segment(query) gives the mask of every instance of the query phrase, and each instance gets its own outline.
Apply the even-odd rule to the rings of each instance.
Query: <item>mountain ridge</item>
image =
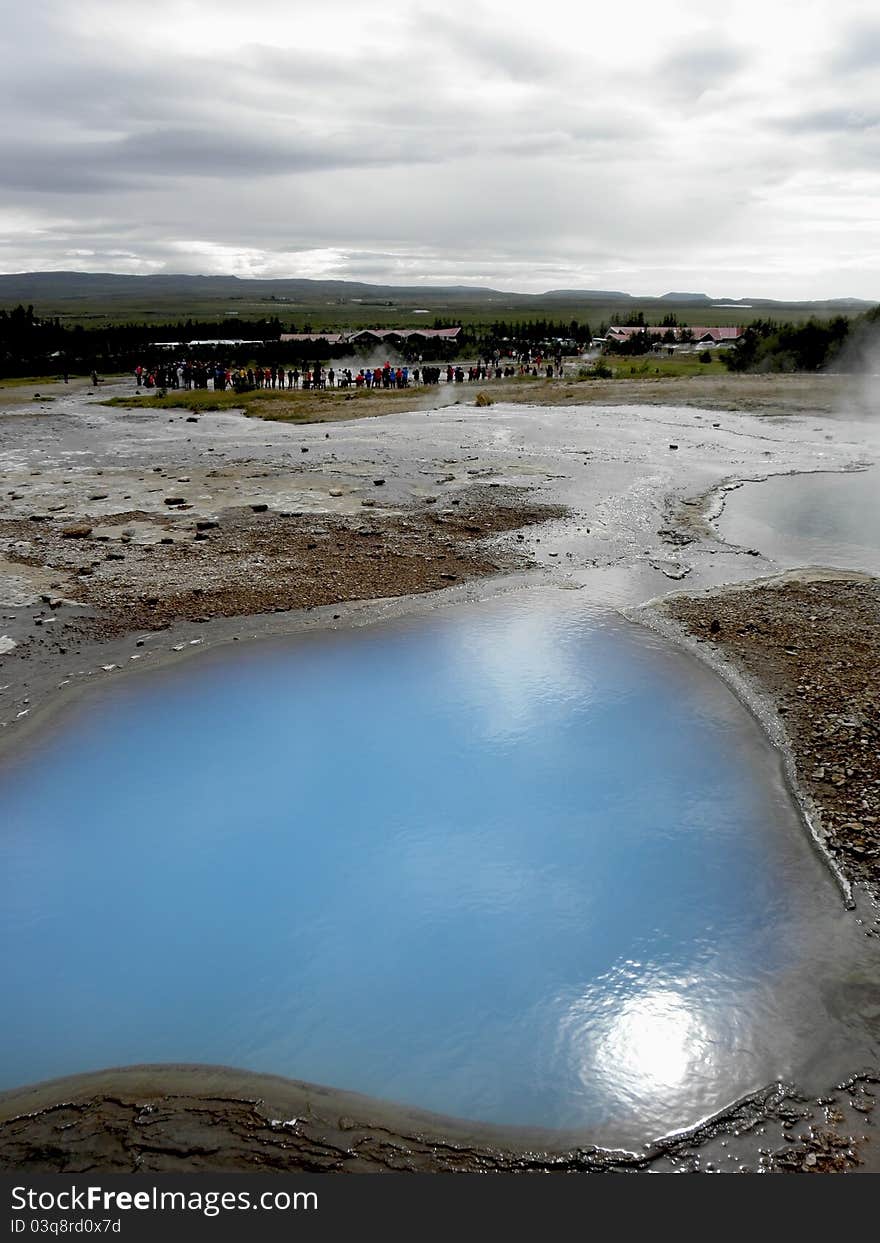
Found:
[[[392,285],[338,279],[250,277],[229,274],[167,273],[132,274],[59,269],[55,270],[0,273],[0,299],[30,292],[52,292],[56,296],[71,296],[110,291],[141,293],[150,287],[164,291],[222,292],[227,287],[231,294],[242,292],[269,294],[274,289],[290,292],[319,293],[323,290],[402,297],[408,300],[428,295],[485,296],[536,301],[546,299],[600,301],[614,300],[652,302],[702,303],[708,306],[718,302],[743,305],[744,309],[760,305],[843,306],[875,306],[871,300],[844,296],[837,298],[790,300],[750,297],[715,296],[700,292],[668,292],[661,295],[641,295],[618,290],[555,288],[536,293],[497,289],[486,286],[452,285]]]

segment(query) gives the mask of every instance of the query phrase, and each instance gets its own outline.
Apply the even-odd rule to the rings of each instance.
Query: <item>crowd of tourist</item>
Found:
[[[229,367],[223,364],[182,361],[163,364],[150,368],[139,364],[135,369],[134,378],[138,389],[209,389],[224,391],[229,389],[239,392],[263,389],[284,390],[305,390],[334,388],[401,389],[416,385],[460,384],[526,376],[562,377],[564,369],[560,358],[551,364],[538,356],[532,360],[516,364],[480,361],[474,365],[448,364],[440,366],[395,366],[387,361],[381,366],[360,368],[356,373],[350,367],[338,368],[316,364],[311,368],[272,366]]]

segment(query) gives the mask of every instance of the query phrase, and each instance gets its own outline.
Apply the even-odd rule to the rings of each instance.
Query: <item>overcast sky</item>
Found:
[[[1,29],[0,271],[39,269],[333,277],[400,283],[467,283],[530,291],[564,287],[620,289],[645,295],[688,289],[731,296],[880,298],[880,12],[873,0],[712,0],[608,0],[604,3],[382,0],[41,0],[6,7]]]

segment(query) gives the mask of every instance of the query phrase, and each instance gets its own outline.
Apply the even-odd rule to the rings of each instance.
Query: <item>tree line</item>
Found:
[[[248,320],[236,317],[219,320],[188,319],[148,325],[141,323],[93,326],[66,324],[56,317],[40,317],[31,306],[19,305],[10,310],[0,309],[0,376],[125,371],[140,363],[149,366],[164,357],[150,342],[181,341],[194,358],[201,353],[189,341],[236,338],[264,344],[222,348],[204,347],[212,358],[240,365],[255,361],[297,362],[335,357],[351,351],[349,346],[334,348],[325,343],[279,343],[282,331],[297,331],[294,325],[285,326],[277,316]],[[877,365],[873,353],[880,344],[880,307],[852,319],[839,315],[827,320],[814,319],[798,324],[762,319],[752,321],[737,344],[719,353],[733,372],[848,370]],[[560,340],[582,349],[593,339],[589,323],[539,318],[468,326],[461,335],[457,353],[487,356],[536,348]],[[616,353],[643,354],[653,349],[660,335],[660,343],[687,340],[687,329],[674,333],[675,317],[668,314],[660,325],[650,329],[640,311],[626,318],[645,330],[616,345]],[[449,354],[449,343],[441,340],[420,347],[425,358]],[[433,327],[450,327],[446,320],[436,319]],[[608,328],[604,323],[597,330],[601,337]]]
[[[835,370],[860,370],[867,366],[869,353],[877,342],[880,325],[880,307],[852,319],[839,315],[827,321],[812,319],[802,324],[783,323],[760,319],[747,326],[740,341],[724,354],[724,361],[730,370],[736,372],[781,372]]]

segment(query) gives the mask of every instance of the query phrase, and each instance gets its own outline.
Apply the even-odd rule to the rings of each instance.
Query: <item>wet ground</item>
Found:
[[[4,601],[0,605],[0,722],[10,743],[81,686],[119,675],[132,661],[149,668],[232,639],[351,624],[545,582],[582,591],[594,606],[629,607],[683,585],[692,590],[751,580],[777,568],[767,550],[724,543],[711,523],[731,485],[791,472],[856,470],[877,461],[877,434],[856,400],[832,414],[766,415],[658,406],[456,407],[336,425],[284,426],[219,412],[201,415],[132,412],[92,405],[83,393],[70,393],[47,405],[22,402],[0,419],[0,460],[4,481],[0,525]],[[853,1121],[872,1107],[870,1078],[839,1090],[830,1082],[825,1105],[796,1088],[747,1107],[752,1122],[714,1123],[720,1164],[756,1164],[760,1126],[769,1127],[768,1151],[778,1139],[808,1170],[854,1164]],[[281,549],[312,541],[310,523],[346,555],[350,541],[371,540],[372,561],[409,549],[414,570],[406,590],[434,592],[417,607],[410,598],[377,605],[352,599],[375,589],[355,583],[342,555],[324,595],[300,610],[290,594],[298,558],[288,568],[272,612],[272,577]],[[4,1126],[24,1163],[30,1134],[37,1165],[60,1140],[48,1114],[29,1123]],[[184,544],[185,572],[216,604],[162,630],[180,597],[181,564],[165,557]],[[681,1146],[654,1156],[690,1168],[716,1141],[701,1132],[695,1156]],[[784,1123],[792,1109],[810,1114],[816,1135],[783,1140]],[[462,567],[439,591],[434,558],[452,558]],[[261,614],[244,587],[257,577]],[[768,1168],[788,1168],[796,1158],[767,1157]],[[483,516],[461,523],[461,509],[476,506]],[[733,1129],[749,1133],[730,1158]],[[268,553],[249,540],[272,532]],[[28,1095],[4,1102],[7,1119]],[[861,1144],[862,1157],[875,1163],[874,1146]],[[815,410],[829,408],[825,390],[816,398]],[[519,529],[516,510],[533,524]],[[475,580],[497,566],[506,572]],[[393,574],[379,593],[394,591]],[[296,1162],[297,1144],[284,1157]]]

